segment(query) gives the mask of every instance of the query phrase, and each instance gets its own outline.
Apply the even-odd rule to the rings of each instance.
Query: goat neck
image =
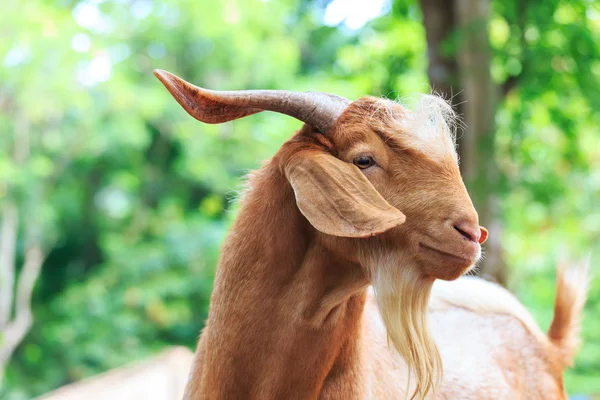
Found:
[[[266,398],[305,399],[317,398],[349,374],[355,375],[353,379],[344,379],[346,393],[342,398],[359,397],[362,386],[358,372],[359,339],[360,323],[368,281],[357,260],[351,257],[352,252],[313,229],[297,208],[293,191],[280,167],[285,158],[314,139],[315,133],[308,134],[312,128],[305,126],[271,161],[249,178],[249,187],[243,197],[239,215],[226,240],[218,267],[207,325],[200,340],[185,399],[262,399]]]

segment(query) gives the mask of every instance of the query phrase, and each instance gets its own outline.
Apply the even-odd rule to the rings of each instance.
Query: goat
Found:
[[[438,386],[441,376],[441,358],[428,329],[427,304],[434,279],[454,280],[470,270],[480,257],[487,231],[479,226],[478,217],[459,173],[451,107],[443,100],[427,95],[413,113],[393,101],[368,96],[353,102],[331,94],[278,91],[243,91],[221,92],[199,88],[165,71],[155,70],[155,74],[190,116],[207,123],[222,123],[267,110],[284,113],[306,123],[260,170],[252,173],[236,219],[221,251],[206,326],[201,334],[184,399],[329,399],[400,398],[407,393],[409,370],[415,378],[412,398],[423,399]],[[373,286],[386,337],[402,357],[394,357],[390,368],[382,369],[387,344],[365,335],[363,328],[368,324],[365,306],[369,284]]]
[[[429,316],[432,334],[441,354],[443,365],[443,379],[439,387],[437,398],[471,400],[526,399],[567,400],[563,382],[563,370],[571,365],[580,343],[579,337],[581,314],[587,295],[589,260],[566,268],[565,264],[558,264],[554,315],[548,333],[544,334],[529,313],[513,295],[499,285],[472,276],[462,277],[455,282],[435,281],[429,303]],[[404,362],[385,349],[386,334],[373,295],[369,293],[365,313],[364,335],[378,351],[378,372],[393,371],[397,378],[407,379],[407,368]],[[391,398],[384,388],[372,398]]]

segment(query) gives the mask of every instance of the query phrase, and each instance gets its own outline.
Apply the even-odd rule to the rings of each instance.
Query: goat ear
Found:
[[[294,190],[297,204],[301,212],[317,230],[330,235],[344,237],[367,237],[376,235],[403,223],[406,218],[404,214],[389,204],[370,183],[357,167],[324,153],[310,152],[296,155],[286,166],[285,173]]]

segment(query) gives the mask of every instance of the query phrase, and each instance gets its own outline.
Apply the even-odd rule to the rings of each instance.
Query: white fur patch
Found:
[[[482,315],[493,314],[500,314],[511,315],[518,319],[530,333],[543,343],[547,342],[548,338],[541,330],[531,315],[515,296],[499,285],[476,277],[466,276],[452,282],[438,280],[434,283],[428,308],[433,311],[443,311],[452,308],[462,308]]]
[[[458,163],[458,156],[456,150],[456,130],[462,123],[448,102],[442,98],[434,95],[420,95],[415,106],[410,108],[399,102],[407,111],[401,115],[394,115],[393,107],[388,106],[390,111],[390,117],[394,120],[401,142],[437,161],[450,158]]]

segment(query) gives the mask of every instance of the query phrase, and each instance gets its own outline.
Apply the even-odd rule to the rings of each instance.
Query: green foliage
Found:
[[[206,4],[190,0],[26,1],[12,0],[1,4],[0,31],[8,40],[0,40],[0,206],[9,196],[17,199],[26,218],[41,221],[40,234],[49,254],[37,286],[34,301],[35,324],[8,367],[4,396],[13,399],[25,398],[145,356],[170,343],[193,346],[205,318],[219,246],[235,214],[235,200],[243,175],[267,159],[300,124],[292,119],[266,113],[225,125],[211,126],[198,123],[187,116],[152,75],[153,68],[164,68],[206,87],[222,89],[275,88],[328,91],[354,98],[367,94],[400,97],[427,91],[425,34],[417,2],[396,0],[391,10],[356,31],[324,26],[320,20],[327,2],[231,0]],[[494,50],[493,75],[499,85],[512,76],[516,84],[504,97],[497,115],[496,155],[503,175],[501,198],[506,234],[502,237],[511,269],[512,287],[545,328],[551,319],[554,290],[554,264],[561,246],[579,255],[591,251],[595,260],[600,260],[600,136],[598,132],[600,96],[597,83],[600,76],[600,9],[587,1],[553,0],[528,4],[524,14],[517,1],[495,1],[490,33]],[[600,372],[600,282],[593,283],[584,326],[585,345],[567,379],[568,391],[585,393],[600,391],[595,378]],[[31,154],[23,166],[12,161],[13,133],[20,129],[29,133]]]
[[[600,142],[600,135],[596,127],[600,121],[598,88],[600,54],[598,21],[600,16],[598,7],[585,2],[555,1],[519,9],[519,3],[495,2],[496,15],[492,21],[492,40],[496,53],[493,69],[498,80],[514,75],[518,86],[507,94],[497,116],[498,126],[496,149],[504,180],[503,214],[506,230],[503,241],[511,268],[512,287],[545,328],[551,320],[556,260],[566,253],[573,257],[591,254],[593,266],[600,258]],[[571,393],[596,393],[600,391],[597,378],[600,368],[600,329],[597,314],[600,303],[600,282],[596,279],[592,283],[585,314],[583,333],[584,345],[575,362],[575,366],[566,376],[567,390]]]

